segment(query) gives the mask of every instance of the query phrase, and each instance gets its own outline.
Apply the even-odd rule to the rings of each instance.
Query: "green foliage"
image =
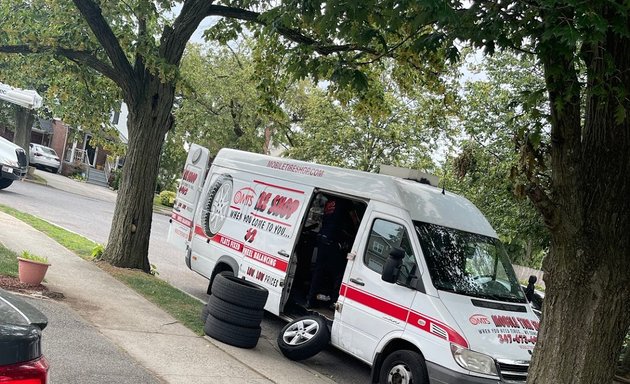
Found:
[[[17,260],[18,254],[0,244],[0,276],[18,277],[18,264]]]
[[[110,178],[111,178],[110,186],[113,190],[117,190],[119,189],[122,176],[122,170],[120,169],[115,169],[111,171],[111,174]]]
[[[173,207],[176,196],[176,192],[172,191],[165,190],[159,193],[159,195],[161,204],[165,206],[172,207]]]
[[[464,195],[478,207],[490,221],[504,243],[512,262],[540,269],[542,260],[549,248],[550,236],[539,214],[522,193],[523,176],[516,171],[526,165],[531,167],[530,162],[537,160],[524,155],[521,147],[526,138],[537,132],[539,137],[548,140],[548,107],[544,93],[534,97],[531,91],[541,89],[544,85],[540,69],[530,58],[504,53],[486,59],[472,70],[479,75],[483,73],[486,79],[467,82],[463,93],[458,124],[462,126],[464,135],[459,144],[460,148],[458,156],[449,156],[445,164],[446,182],[448,188]],[[542,186],[547,184],[549,171],[543,167],[547,165],[544,156],[537,172]],[[539,141],[539,150],[545,145]]]
[[[453,114],[452,106],[444,102],[443,96],[432,94],[420,95],[412,99],[403,97],[395,91],[390,79],[385,78],[373,83],[374,88],[379,87],[379,97],[351,98],[346,105],[341,105],[319,88],[311,86],[307,83],[301,83],[291,99],[287,100],[285,107],[293,122],[285,126],[278,140],[287,148],[283,155],[304,160],[374,172],[378,170],[379,165],[384,164],[423,169],[433,169],[431,156],[437,148],[439,142],[449,133],[448,116]]]
[[[39,263],[43,263],[47,264],[48,262],[48,258],[43,256],[36,255],[28,251],[24,250],[21,255],[20,257],[27,260],[34,261]]]
[[[95,245],[92,250],[91,253],[92,258],[96,260],[100,260],[103,253],[105,249],[105,245],[99,243]]]
[[[34,228],[42,232],[68,249],[85,259],[91,260],[91,253],[94,248],[96,243],[80,235],[71,232],[32,215],[17,210],[8,206],[0,205],[0,211],[7,213],[23,221]]]

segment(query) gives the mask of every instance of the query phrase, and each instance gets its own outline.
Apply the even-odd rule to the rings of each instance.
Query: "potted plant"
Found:
[[[39,285],[43,280],[49,266],[48,259],[45,257],[35,255],[27,251],[23,251],[21,257],[18,257],[19,280],[23,283],[31,285]]]

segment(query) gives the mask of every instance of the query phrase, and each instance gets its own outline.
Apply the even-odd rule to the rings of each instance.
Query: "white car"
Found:
[[[60,167],[60,160],[57,154],[54,149],[38,144],[31,143],[29,153],[29,161],[30,165],[34,166],[41,169],[47,169],[52,172],[57,173]]]

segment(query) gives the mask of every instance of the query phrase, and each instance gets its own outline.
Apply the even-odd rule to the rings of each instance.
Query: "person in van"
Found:
[[[356,234],[360,220],[355,209],[352,201],[332,195],[325,195],[326,201],[323,208],[321,227],[317,236],[317,254],[306,304],[307,308],[313,308],[321,302],[333,303],[337,301],[341,282],[347,261],[346,254],[350,250]]]

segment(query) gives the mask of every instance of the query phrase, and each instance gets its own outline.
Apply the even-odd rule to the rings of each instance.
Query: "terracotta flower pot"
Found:
[[[18,262],[19,278],[20,282],[31,285],[39,285],[43,280],[48,268],[51,265],[48,263],[43,263],[18,257]]]

